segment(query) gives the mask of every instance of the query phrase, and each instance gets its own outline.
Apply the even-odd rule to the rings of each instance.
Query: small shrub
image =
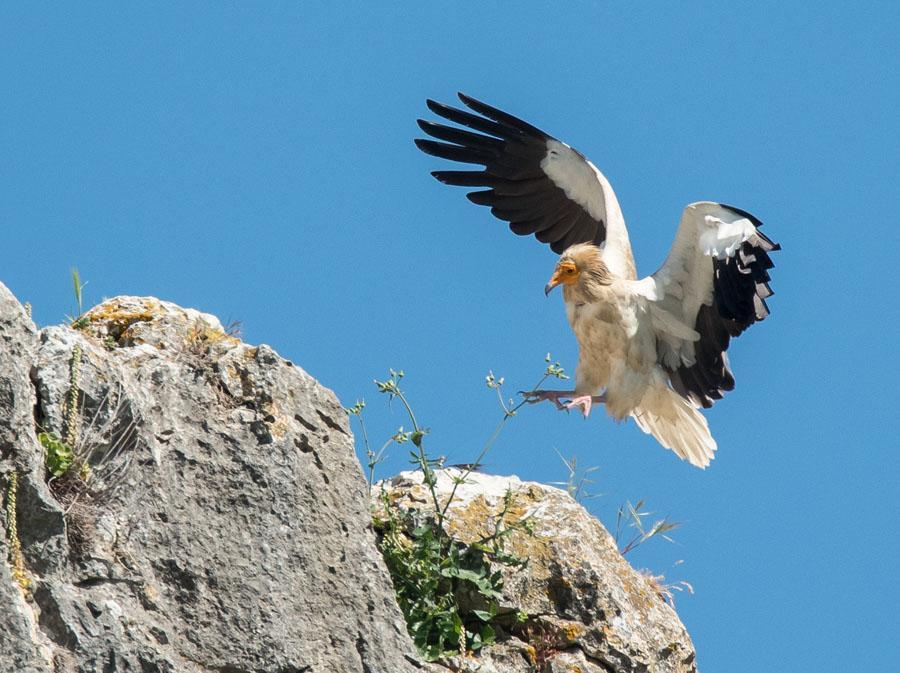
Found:
[[[48,473],[53,477],[60,477],[66,474],[71,467],[74,461],[74,453],[71,447],[59,438],[55,433],[49,432],[42,432],[38,434],[38,439],[45,451],[45,465]]]
[[[514,530],[531,531],[528,519],[508,522],[513,493],[507,491],[502,510],[495,519],[494,531],[470,545],[449,536],[444,523],[458,488],[476,468],[496,441],[503,427],[527,401],[527,397],[517,404],[504,399],[501,390],[504,380],[489,373],[486,378],[488,388],[495,390],[502,413],[500,421],[475,460],[453,478],[453,488],[443,504],[438,497],[436,471],[443,461],[429,457],[424,442],[428,431],[420,425],[400,384],[404,376],[402,371],[390,370],[388,379],[375,382],[378,391],[402,404],[413,430],[400,429],[376,452],[370,446],[362,415],[366,403],[358,402],[347,412],[359,420],[368,462],[370,491],[374,480],[374,470],[389,445],[410,443],[413,448],[410,452],[411,463],[423,472],[423,482],[431,497],[432,512],[398,512],[382,491],[384,518],[373,520],[379,535],[379,546],[393,581],[398,601],[415,645],[427,660],[432,661],[444,655],[476,651],[493,642],[501,625],[520,622],[528,616],[518,611],[502,615],[499,602],[503,585],[502,573],[496,566],[523,567],[527,562],[508,552],[505,546],[506,537]],[[552,362],[548,354],[544,375],[534,387],[538,388],[548,377],[567,378],[560,364]]]
[[[444,534],[433,513],[398,513],[385,498],[386,519],[375,523],[380,535],[380,548],[393,581],[399,605],[404,615],[413,642],[427,660],[432,661],[447,653],[475,651],[495,641],[496,631],[492,623],[500,612],[499,600],[503,584],[501,572],[492,570],[491,562],[497,560],[497,556],[481,545],[468,546]]]
[[[534,395],[526,392],[519,403],[504,399],[501,389],[505,381],[488,372],[486,386],[495,391],[503,416],[476,458],[451,477],[453,486],[445,500],[438,496],[436,471],[443,466],[443,458],[431,459],[424,446],[429,430],[420,424],[401,386],[405,372],[390,370],[388,379],[375,382],[378,392],[400,402],[408,418],[411,429],[401,427],[376,450],[371,447],[363,416],[366,405],[362,399],[346,411],[359,422],[367,462],[369,494],[375,482],[375,469],[391,445],[410,445],[410,462],[423,473],[422,480],[430,499],[429,509],[404,511],[391,502],[386,490],[381,491],[381,504],[372,520],[380,549],[393,582],[397,599],[414,643],[425,660],[433,661],[444,656],[477,651],[495,641],[503,632],[517,634],[532,646],[536,665],[542,666],[559,651],[569,646],[571,638],[533,620],[525,612],[500,609],[504,575],[498,567],[522,568],[528,561],[509,552],[505,544],[509,534],[517,530],[532,532],[529,519],[508,520],[513,496],[509,490],[490,534],[468,545],[448,534],[446,524],[448,512],[455,498],[457,489],[481,463],[505,425]],[[665,518],[646,528],[642,519],[648,515],[641,500],[635,507],[628,503],[619,509],[616,530],[617,543],[625,526],[637,532],[621,546],[623,555],[657,536],[671,541],[667,533],[679,526]],[[574,457],[568,460],[561,456],[569,475],[562,484],[573,498],[582,501],[596,496],[588,491],[596,467],[581,469]],[[689,589],[688,583],[662,584],[660,577],[647,576],[658,593],[671,602],[672,592]],[[537,391],[547,378],[568,378],[558,362],[552,362],[548,353],[544,375],[531,391]]]

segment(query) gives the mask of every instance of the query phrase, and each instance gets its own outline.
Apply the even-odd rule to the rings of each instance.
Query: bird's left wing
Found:
[[[496,217],[510,223],[510,229],[519,236],[532,234],[559,254],[572,244],[589,242],[607,248],[606,260],[623,268],[614,270],[627,278],[633,278],[633,258],[619,207],[608,181],[586,157],[543,131],[507,113],[460,93],[459,99],[476,114],[428,100],[427,105],[433,113],[479,133],[419,119],[420,129],[437,140],[416,139],[416,145],[428,154],[460,162],[485,166],[483,170],[459,171],[436,171],[431,174],[444,184],[489,188],[467,194],[472,203],[488,206]]]
[[[731,337],[737,336],[753,323],[764,319],[769,313],[765,299],[773,294],[769,286],[769,270],[774,266],[768,253],[781,248],[758,229],[763,224],[752,215],[735,207],[709,202],[699,202],[688,206],[684,211],[675,241],[663,266],[652,275],[638,282],[641,292],[650,300],[650,313],[657,335],[659,363],[667,370],[673,388],[698,406],[709,407],[735,386],[726,353]]]

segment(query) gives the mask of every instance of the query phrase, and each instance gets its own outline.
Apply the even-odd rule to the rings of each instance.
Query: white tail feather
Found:
[[[657,385],[645,394],[640,406],[634,409],[632,416],[641,430],[655,437],[662,446],[672,450],[681,458],[700,468],[706,468],[714,457],[717,446],[710,433],[706,419],[691,403],[667,386]]]

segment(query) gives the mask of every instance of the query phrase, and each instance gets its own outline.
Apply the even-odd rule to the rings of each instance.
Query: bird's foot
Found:
[[[552,401],[558,410],[567,410],[567,404],[563,403],[560,399],[570,399],[575,395],[574,391],[531,390],[533,391],[519,391],[519,394],[524,396],[526,402],[530,404],[538,403],[547,400]]]
[[[589,416],[593,404],[597,404],[605,402],[605,396],[593,396],[587,395],[575,397],[569,402],[565,406],[566,409],[571,409],[579,406],[585,419]]]

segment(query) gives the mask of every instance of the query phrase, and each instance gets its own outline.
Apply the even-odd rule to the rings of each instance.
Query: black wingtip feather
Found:
[[[491,206],[494,201],[495,193],[492,189],[487,190],[470,192],[466,194],[467,199],[476,205]]]
[[[469,108],[499,123],[507,125],[517,129],[529,135],[533,135],[543,139],[552,138],[548,134],[525,121],[465,94],[458,91],[458,98]]]
[[[424,139],[415,139],[414,142],[419,149],[427,154],[464,163],[487,165],[492,159],[492,154],[488,151],[476,148],[467,147]]]
[[[488,174],[484,171],[433,171],[431,174],[434,178],[445,184],[456,186],[465,186],[469,187],[478,186],[493,187],[502,180]]]
[[[429,155],[469,164],[481,164],[485,170],[435,171],[431,175],[443,184],[489,189],[468,193],[468,199],[474,203],[490,207],[493,216],[514,224],[510,228],[517,234],[541,234],[536,238],[550,244],[556,253],[573,243],[591,241],[599,245],[605,241],[605,226],[603,221],[593,219],[583,206],[569,198],[564,189],[550,179],[542,165],[547,153],[548,134],[520,119],[460,92],[458,98],[470,111],[449,106],[432,99],[426,99],[426,106],[433,113],[465,129],[420,119],[416,123],[422,131],[436,140],[420,138],[415,140],[416,147]]]

